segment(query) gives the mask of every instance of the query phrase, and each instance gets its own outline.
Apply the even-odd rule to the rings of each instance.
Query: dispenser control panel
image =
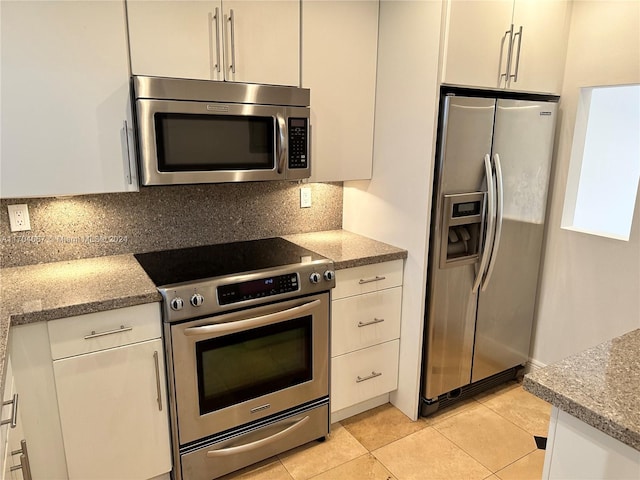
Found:
[[[442,235],[440,246],[440,268],[447,268],[479,262],[482,236],[484,231],[483,224],[485,206],[486,192],[474,192],[462,194],[445,195],[443,201]]]

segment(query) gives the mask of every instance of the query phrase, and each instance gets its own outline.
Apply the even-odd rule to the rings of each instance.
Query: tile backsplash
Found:
[[[176,186],[141,188],[140,192],[56,198],[0,199],[0,266],[6,267],[127,253],[133,253],[269,237],[295,233],[340,229],[342,225],[342,183],[306,184],[312,191],[312,207],[300,209],[300,184],[290,182],[255,182],[250,183]],[[22,203],[28,204],[31,226],[31,231],[10,233],[7,205]]]

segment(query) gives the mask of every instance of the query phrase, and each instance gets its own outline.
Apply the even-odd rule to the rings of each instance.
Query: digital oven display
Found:
[[[218,301],[220,305],[224,305],[278,294],[297,291],[299,286],[298,277],[298,273],[290,274],[264,278],[250,281],[224,285],[217,287]]]

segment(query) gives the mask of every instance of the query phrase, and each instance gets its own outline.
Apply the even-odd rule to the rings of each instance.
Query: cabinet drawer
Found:
[[[160,303],[151,303],[136,306],[66,318],[48,322],[48,330],[50,339],[52,356],[53,360],[97,351],[161,337]]]
[[[333,357],[398,338],[400,333],[402,287],[396,287],[389,289],[340,299],[332,301],[332,348],[331,353]]]
[[[331,411],[335,412],[345,408],[396,389],[397,388],[399,345],[399,339],[340,356],[332,359],[331,402]]]
[[[336,286],[332,293],[332,299],[337,299],[384,289],[402,285],[403,263],[402,259],[392,261],[367,265],[336,271]]]

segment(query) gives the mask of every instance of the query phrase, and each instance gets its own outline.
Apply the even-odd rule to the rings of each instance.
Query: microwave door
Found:
[[[275,106],[139,99],[136,103],[139,136],[141,184],[147,185],[210,183],[285,179],[288,134],[285,108]]]

